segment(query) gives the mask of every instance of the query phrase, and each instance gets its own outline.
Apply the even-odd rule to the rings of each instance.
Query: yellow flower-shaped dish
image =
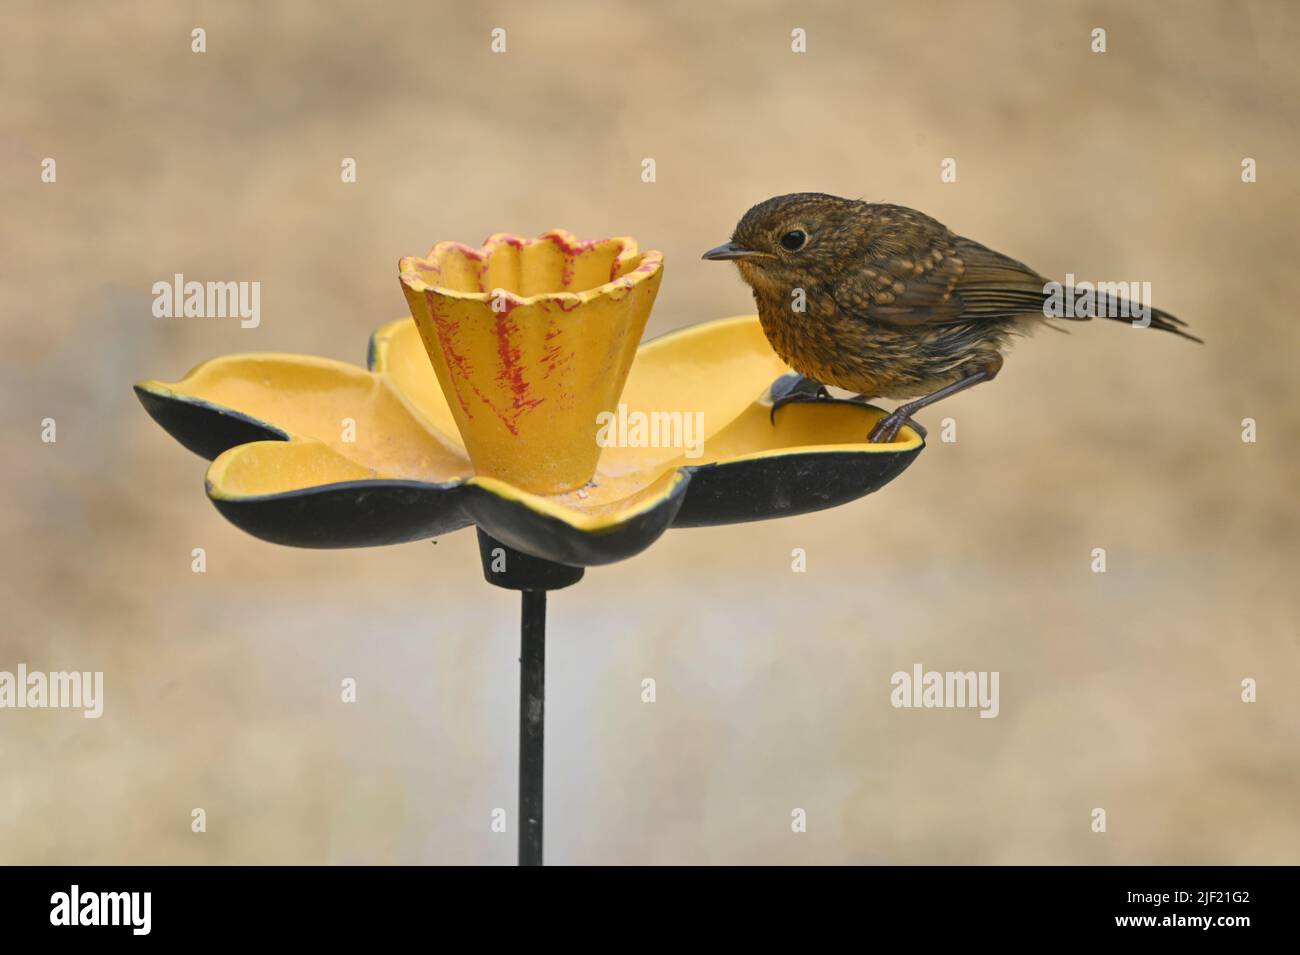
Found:
[[[476,523],[498,541],[525,553],[572,566],[600,565],[630,557],[647,547],[670,526],[705,526],[780,517],[836,506],[874,491],[901,473],[924,447],[920,435],[905,427],[894,443],[868,444],[865,437],[884,411],[858,402],[837,401],[786,405],[771,422],[768,385],[788,370],[768,345],[756,317],[747,315],[685,328],[639,346],[620,397],[619,421],[638,420],[637,414],[702,414],[702,441],[692,447],[604,446],[589,484],[559,493],[537,494],[499,477],[477,473],[413,319],[386,324],[371,338],[367,368],[322,358],[282,354],[243,354],[207,360],[175,384],[149,380],[135,385],[138,396],[152,417],[187,448],[211,460],[206,479],[208,495],[222,514],[240,528],[267,541],[305,547],[369,546],[427,539]]]

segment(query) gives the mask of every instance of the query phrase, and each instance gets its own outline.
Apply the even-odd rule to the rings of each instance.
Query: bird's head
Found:
[[[868,242],[867,229],[871,221],[862,202],[819,193],[798,193],[774,197],[752,207],[738,223],[729,242],[704,253],[703,258],[712,261],[735,261],[745,282],[758,293],[788,295],[793,288],[807,288],[832,276],[855,261],[857,252]]]

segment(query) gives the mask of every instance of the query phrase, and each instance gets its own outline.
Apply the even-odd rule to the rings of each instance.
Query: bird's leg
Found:
[[[915,412],[925,407],[984,381],[991,380],[996,374],[997,369],[984,368],[961,380],[915,400],[902,404],[878,422],[867,437],[871,443],[891,442],[903,425],[910,422],[910,416]],[[924,438],[925,432],[919,432]]]
[[[775,380],[769,388],[769,393],[772,403],[770,419],[774,425],[777,410],[788,404],[833,400],[823,384],[798,373],[788,373]]]
[[[829,401],[837,401],[820,382],[797,373],[789,373],[775,380],[769,389],[769,395],[772,401],[770,419],[774,425],[776,411],[787,404]],[[928,437],[926,429],[913,419],[907,418],[905,423],[918,432],[922,438]],[[875,396],[860,394],[846,400],[862,404],[869,404]]]
[[[913,418],[907,417],[903,423],[910,427],[915,431],[924,439],[928,437],[928,430]],[[869,403],[870,399],[865,396],[859,396],[852,400],[865,403]],[[879,427],[880,423],[879,421],[876,426]],[[891,438],[884,440],[893,440]]]

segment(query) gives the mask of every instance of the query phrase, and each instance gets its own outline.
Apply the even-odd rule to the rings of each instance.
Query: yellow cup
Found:
[[[640,251],[634,239],[622,237],[580,242],[564,230],[552,230],[534,239],[495,233],[479,250],[454,242],[438,242],[426,258],[406,257],[399,264],[402,288],[475,470],[538,494],[559,494],[585,485],[594,473],[601,448],[597,445],[598,413],[615,410],[662,279],[662,253]]]

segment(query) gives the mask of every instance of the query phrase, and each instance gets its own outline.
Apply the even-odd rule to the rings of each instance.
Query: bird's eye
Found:
[[[786,233],[780,238],[780,245],[788,251],[794,252],[800,250],[804,245],[807,239],[807,234],[802,230],[795,229]]]

